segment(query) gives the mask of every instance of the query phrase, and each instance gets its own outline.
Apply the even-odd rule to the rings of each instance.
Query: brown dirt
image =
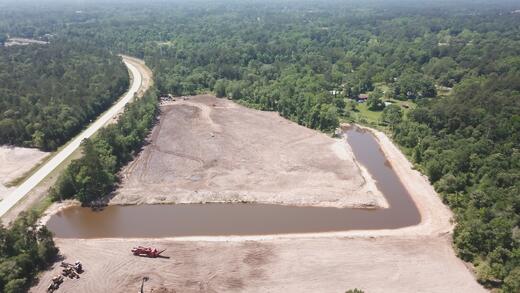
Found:
[[[254,110],[240,106],[228,100],[205,95],[193,97],[163,105],[159,124],[153,131],[150,145],[146,147],[140,156],[123,171],[123,184],[110,204],[169,203],[230,202],[249,202],[342,207],[387,207],[387,202],[375,186],[374,181],[366,171],[356,163],[347,145],[322,133],[301,126],[280,117],[277,113]]]
[[[4,197],[12,189],[5,186],[22,176],[29,171],[48,156],[50,154],[37,149],[16,147],[0,146],[0,199]]]
[[[415,226],[392,230],[354,231],[297,235],[253,236],[239,237],[196,237],[169,239],[55,239],[65,257],[70,260],[80,259],[85,265],[87,270],[80,280],[66,280],[59,292],[129,292],[137,290],[143,277],[151,278],[145,285],[145,292],[342,292],[355,287],[372,292],[485,292],[462,261],[456,257],[451,244],[451,233],[453,228],[450,211],[441,201],[425,177],[415,170],[395,145],[381,132],[373,131],[389,161],[411,195],[421,214],[421,223]],[[154,141],[169,150],[168,137],[188,136],[181,142],[188,151],[190,147],[199,150],[203,147],[195,144],[201,137],[207,142],[225,133],[226,128],[217,129],[221,122],[214,115],[210,116],[216,125],[206,122],[202,128],[194,122],[189,126],[183,119],[163,115],[162,124],[170,125],[165,119],[173,119],[188,130],[179,129],[171,126],[161,130],[161,137],[154,131]],[[194,173],[197,167],[191,167],[188,163],[183,163],[190,171],[181,170],[178,175],[152,156],[162,154],[146,150],[140,158],[147,156],[145,160],[134,162],[126,172],[126,185],[137,173],[136,182],[151,183],[142,179],[155,179],[148,169],[152,166],[172,182],[181,181],[173,176]],[[131,255],[130,250],[135,245],[148,245],[167,249],[165,254],[169,259],[156,259],[138,258]],[[283,124],[276,115],[266,116],[272,125],[253,122],[249,130],[256,133],[255,124],[264,129],[277,129]],[[56,266],[41,276],[41,281],[31,292],[41,292],[59,270]],[[198,161],[185,158],[176,159],[163,155],[165,162],[191,161],[196,166]],[[183,102],[187,107],[179,107],[201,116],[202,110]],[[243,160],[256,166],[239,152],[234,157],[237,165]],[[313,153],[327,153],[329,144],[323,144],[320,151],[316,145]],[[299,142],[313,145],[314,140],[310,137]],[[261,143],[272,134],[260,133]],[[270,141],[274,148],[280,148],[277,141]],[[194,138],[185,134],[187,130],[193,131]],[[251,151],[257,160],[263,156]],[[251,141],[246,147],[256,150]],[[291,132],[291,137],[297,140],[299,136]],[[253,119],[244,117],[241,124]],[[302,150],[291,147],[295,154]],[[125,199],[118,194],[115,200]],[[228,148],[236,141],[230,140]],[[267,161],[278,166],[283,164]],[[157,147],[152,144],[147,150]],[[270,181],[278,178],[267,177]]]
[[[446,237],[385,237],[380,239],[360,238],[302,238],[286,240],[193,242],[168,239],[147,240],[121,239],[102,239],[92,240],[58,239],[57,243],[68,261],[82,260],[86,270],[79,280],[66,280],[58,292],[137,292],[143,277],[151,278],[145,284],[145,292],[162,292],[166,289],[170,292],[344,292],[348,289],[357,287],[371,293],[384,292],[484,292],[449,247],[450,240]],[[151,245],[162,249],[167,248],[163,255],[171,257],[154,259],[135,257],[129,252],[134,245]],[[43,292],[51,277],[59,273],[59,265],[55,265],[53,269],[42,276],[39,285],[33,288],[30,292]]]

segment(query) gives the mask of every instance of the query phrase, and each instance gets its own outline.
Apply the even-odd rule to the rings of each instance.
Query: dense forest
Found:
[[[0,47],[0,144],[5,144],[34,147],[46,150],[54,150],[80,131],[84,125],[106,109],[120,95],[128,88],[128,74],[119,57],[85,42],[65,42],[57,41],[47,45],[39,45]]]
[[[457,224],[453,239],[459,256],[475,265],[479,282],[506,292],[520,292],[520,36],[520,8],[515,1],[364,1],[229,1],[195,1],[188,3],[180,1],[153,1],[143,8],[140,3],[92,5],[64,5],[38,11],[0,10],[0,33],[36,38],[50,33],[73,43],[86,41],[97,48],[144,58],[154,71],[159,93],[181,95],[211,91],[220,97],[227,97],[254,108],[274,111],[303,125],[327,131],[333,130],[342,120],[364,123],[390,131],[395,139],[428,176],[456,216]],[[142,131],[133,136],[119,124],[100,137],[83,144],[86,158],[74,163],[60,180],[54,197],[76,197],[85,202],[92,200],[92,196],[109,192],[117,180],[113,174],[138,148],[151,121],[152,101],[144,102],[149,109],[143,112],[134,109],[131,119],[143,124]],[[32,133],[21,143],[35,144]],[[366,103],[356,102],[360,95],[368,95]],[[92,172],[96,168],[104,170],[103,174]]]
[[[467,76],[476,76],[493,72],[518,53],[517,15],[508,12],[497,18],[499,12],[481,7],[482,11],[458,8],[448,14],[445,6],[420,7],[395,5],[370,7],[366,4],[326,2],[322,3],[268,2],[241,4],[230,1],[223,3],[155,3],[142,10],[130,9],[97,11],[93,9],[65,16],[76,23],[62,30],[64,35],[89,37],[98,45],[144,58],[156,74],[157,85],[160,92],[178,95],[212,91],[219,96],[227,96],[250,106],[265,110],[273,110],[303,125],[324,130],[332,130],[338,125],[340,116],[348,116],[350,108],[345,102],[345,98],[355,98],[361,93],[367,93],[382,85],[388,89],[384,90],[384,98],[401,100],[433,97],[437,95],[437,86],[450,88]],[[32,30],[20,27],[20,32]]]
[[[520,281],[520,81],[520,68],[518,64],[505,70],[481,77],[468,77],[455,87],[454,94],[448,98],[421,103],[418,108],[409,113],[408,118],[394,127],[394,136],[397,142],[411,150],[413,160],[423,168],[437,190],[456,214],[457,224],[454,235],[454,241],[458,249],[460,257],[476,264],[477,276],[485,285],[494,285],[504,283],[507,292],[518,292]]]
[[[0,292],[11,293],[18,293],[27,292],[38,272],[46,268],[54,262],[58,254],[58,250],[55,246],[51,232],[44,226],[39,227],[35,224],[37,220],[36,214],[31,213],[21,215],[8,229],[0,225]]]

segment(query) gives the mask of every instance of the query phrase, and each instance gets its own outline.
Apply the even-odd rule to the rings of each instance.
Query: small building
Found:
[[[359,103],[363,103],[363,102],[367,101],[369,96],[366,94],[359,94],[357,98],[357,100]]]

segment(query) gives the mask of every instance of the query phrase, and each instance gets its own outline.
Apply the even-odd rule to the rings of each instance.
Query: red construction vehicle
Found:
[[[161,253],[165,251],[166,249],[160,251],[155,248],[149,247],[138,246],[133,248],[132,248],[131,252],[135,255],[138,256],[149,257],[154,258],[159,257]]]

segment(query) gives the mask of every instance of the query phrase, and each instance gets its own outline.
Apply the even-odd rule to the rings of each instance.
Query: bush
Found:
[[[38,272],[48,267],[57,258],[58,250],[55,246],[52,235],[45,226],[39,228],[36,224],[37,215],[33,213],[22,213],[9,229],[0,226],[0,292],[26,292],[30,284]]]

